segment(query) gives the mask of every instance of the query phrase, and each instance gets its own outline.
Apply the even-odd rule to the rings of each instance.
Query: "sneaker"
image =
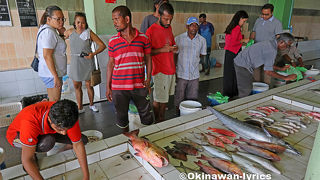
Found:
[[[98,112],[100,110],[94,105],[88,107],[90,108],[90,109],[95,112]]]
[[[83,108],[80,110],[78,110],[79,114],[86,112],[85,111],[85,109]]]

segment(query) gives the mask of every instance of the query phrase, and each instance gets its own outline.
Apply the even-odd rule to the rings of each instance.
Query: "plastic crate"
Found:
[[[13,120],[22,109],[22,104],[19,102],[13,102],[15,103],[0,104],[0,127],[6,127],[10,125]]]

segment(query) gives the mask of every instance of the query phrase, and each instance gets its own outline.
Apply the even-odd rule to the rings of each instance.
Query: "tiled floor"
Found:
[[[91,111],[88,106],[84,106],[86,112],[80,115],[80,126],[82,131],[91,130],[97,130],[103,133],[103,138],[111,137],[120,134],[121,130],[115,125],[115,112],[113,104],[106,101],[102,101],[95,104],[100,110],[97,114]],[[214,93],[218,91],[222,92],[222,78],[217,78],[222,68],[215,68],[219,70],[212,69],[210,75],[204,78],[210,77],[216,79],[210,80],[204,80],[200,82],[201,91],[199,93],[199,101],[204,105],[208,105],[207,99],[206,97],[209,92]],[[6,127],[4,128],[0,128],[0,145],[4,148],[6,152],[11,152],[7,154],[5,162],[8,167],[10,167],[21,163],[20,157],[21,153],[21,149],[11,147],[5,138],[5,134],[7,129]],[[171,96],[168,105],[169,110],[166,113],[166,119],[170,119],[175,117],[175,108],[173,104],[173,96]],[[74,100],[75,97],[74,92],[67,94],[65,94],[61,97]],[[1,102],[5,103],[10,100],[10,101],[20,101],[20,96],[15,98],[11,98],[5,99]],[[84,99],[84,103],[89,102],[86,92],[86,89],[83,89]],[[44,154],[39,154],[40,157],[44,156]],[[205,76],[203,72],[200,76]],[[97,100],[97,97],[94,98]]]

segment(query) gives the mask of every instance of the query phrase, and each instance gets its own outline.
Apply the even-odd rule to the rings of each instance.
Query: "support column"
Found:
[[[122,5],[126,5],[126,0],[117,0],[117,2],[113,4],[111,3],[107,3],[106,4],[104,0],[83,0],[84,3],[84,7],[89,27],[93,30],[92,31],[99,35],[108,35],[117,33],[113,26],[112,17],[112,10],[116,7]]]
[[[291,30],[291,18],[292,12],[294,5],[294,0],[269,0],[269,3],[273,4],[275,8],[274,9],[273,15],[282,22],[283,28],[285,30]]]

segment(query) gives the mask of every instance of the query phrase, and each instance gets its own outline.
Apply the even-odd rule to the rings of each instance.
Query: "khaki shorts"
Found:
[[[160,73],[159,73],[154,76],[153,75],[154,87],[153,95],[154,101],[161,103],[167,103],[169,100],[169,95],[174,95],[175,89],[175,79],[176,79],[175,75],[167,75]]]

